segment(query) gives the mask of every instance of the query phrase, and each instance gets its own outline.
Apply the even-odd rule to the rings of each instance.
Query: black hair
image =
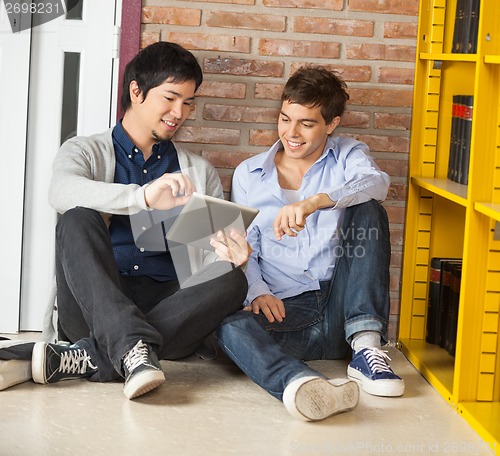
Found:
[[[166,81],[174,83],[180,83],[188,81],[195,81],[195,91],[202,84],[203,77],[201,68],[193,54],[176,43],[166,42],[158,42],[148,46],[140,51],[126,66],[124,73],[120,106],[123,112],[127,111],[131,104],[130,92],[129,91],[130,83],[135,80],[145,99],[150,89],[157,87]]]
[[[323,118],[326,124],[331,123],[335,117],[340,116],[344,113],[346,103],[349,99],[345,82],[332,71],[322,66],[306,66],[300,68],[290,77],[285,85],[282,95],[281,100],[302,105],[308,107],[319,107]]]

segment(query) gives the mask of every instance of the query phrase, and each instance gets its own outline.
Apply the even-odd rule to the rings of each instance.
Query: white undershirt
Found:
[[[289,203],[293,203],[297,202],[301,200],[299,191],[297,190],[286,189],[282,189]]]

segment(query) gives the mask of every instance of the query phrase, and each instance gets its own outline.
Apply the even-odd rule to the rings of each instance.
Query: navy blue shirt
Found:
[[[116,159],[114,182],[122,184],[137,184],[141,186],[158,178],[165,173],[172,173],[181,171],[176,150],[171,141],[163,141],[153,145],[152,154],[145,162],[142,151],[132,142],[125,132],[120,121],[114,127],[112,135]],[[131,226],[129,216],[113,215],[109,229],[114,253],[118,268],[122,275],[131,276],[148,276],[161,281],[177,279],[171,256],[163,235],[159,251],[151,251],[143,246],[135,244]]]

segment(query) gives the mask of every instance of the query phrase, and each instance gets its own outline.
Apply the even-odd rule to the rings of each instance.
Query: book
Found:
[[[446,341],[445,345],[449,354],[455,356],[458,319],[461,280],[462,264],[454,264],[452,267],[451,276],[452,276],[451,280],[450,301],[448,312],[446,333],[445,337]]]
[[[450,140],[449,154],[447,174],[448,179],[461,184],[467,185],[468,181],[470,154],[470,148],[473,114],[473,95],[452,95],[452,114]]]
[[[447,349],[448,340],[447,335],[447,323],[450,306],[452,279],[452,268],[454,264],[461,264],[461,259],[442,259],[441,270],[440,296],[439,315],[439,341],[438,343],[440,347]]]
[[[454,30],[452,46],[451,53],[461,53],[462,51],[461,47],[463,42],[462,37],[463,26],[465,15],[464,16],[465,6],[465,0],[457,0],[455,15]]]
[[[461,113],[461,122],[462,126],[461,131],[462,136],[460,142],[461,150],[460,157],[461,155],[460,169],[458,175],[458,182],[467,186],[468,182],[470,155],[471,138],[473,114],[473,103],[474,97],[470,95],[463,96],[463,103]]]
[[[454,180],[456,175],[456,165],[458,152],[459,130],[460,124],[459,111],[459,107],[461,96],[459,95],[452,95],[452,114],[451,127],[450,142],[449,155],[447,175],[448,179]]]
[[[441,262],[442,258],[438,257],[433,257],[431,260],[429,278],[428,296],[427,311],[426,342],[433,344],[439,344],[439,306],[440,292],[441,270]]]
[[[476,53],[477,49],[478,30],[479,8],[480,0],[457,0],[455,14],[455,18],[451,53]]]
[[[470,33],[468,45],[468,53],[474,54],[477,52],[478,36],[479,11],[480,9],[480,0],[472,0],[471,19]]]

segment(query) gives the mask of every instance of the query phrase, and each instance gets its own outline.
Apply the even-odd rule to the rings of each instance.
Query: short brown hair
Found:
[[[327,124],[331,123],[335,117],[340,116],[344,113],[346,103],[349,99],[345,82],[332,71],[322,66],[304,66],[299,69],[290,77],[285,85],[282,95],[281,100],[302,105],[308,107],[320,107],[322,116]]]

